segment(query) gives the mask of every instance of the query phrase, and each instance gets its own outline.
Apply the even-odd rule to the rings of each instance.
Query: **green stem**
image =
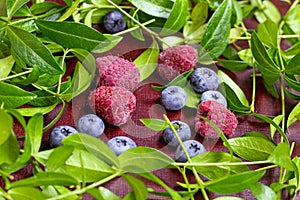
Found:
[[[0,187],[0,198],[2,196],[9,200],[13,200],[13,198],[5,191]]]
[[[252,99],[250,107],[250,111],[254,113],[255,111],[255,107],[256,91],[256,68],[257,67],[253,66],[252,71],[252,76],[253,74],[252,80],[253,78],[252,83]]]
[[[9,76],[5,77],[6,78],[2,78],[1,77],[0,82],[12,79],[18,77],[31,73],[33,69],[28,69],[30,70],[19,73]]]
[[[82,11],[94,9],[96,8],[97,9],[114,9],[115,7],[116,6],[106,5],[90,5],[92,6],[81,8],[76,9],[79,11]],[[131,6],[119,6],[120,8],[125,9],[131,9],[135,7]]]
[[[191,192],[191,190],[190,186],[189,181],[186,175],[186,168],[185,167],[183,168],[178,168],[178,169],[182,175],[182,176],[187,187],[188,192]],[[192,193],[190,196],[191,200],[194,200],[194,197]]]
[[[176,163],[176,162],[171,164],[175,166],[192,166],[196,167],[213,166],[233,166],[248,165],[252,165],[267,164],[271,162],[267,160],[263,160],[265,161],[261,161],[245,162],[226,162],[210,163]]]
[[[62,102],[63,104],[61,109],[57,116],[48,124],[43,128],[43,131],[46,131],[54,125],[61,117],[64,111],[66,105],[65,101],[62,100]]]
[[[71,192],[54,197],[47,199],[50,200],[54,200],[63,199],[72,195],[75,195],[82,194],[90,189],[95,188],[115,178],[121,175],[121,172],[117,172],[97,182],[95,182],[91,184],[84,188],[78,189]]]
[[[270,169],[278,167],[277,165],[272,165],[264,167],[254,170],[255,171],[261,171]]]
[[[113,34],[113,35],[117,36],[125,34],[132,31],[140,28],[140,26],[136,26],[132,27],[123,31]],[[152,19],[148,21],[143,23],[141,23],[145,26],[154,22],[155,22],[155,19]]]
[[[278,38],[283,39],[295,38],[299,38],[299,35],[278,35]],[[249,40],[252,38],[249,36],[242,36],[240,37],[231,37],[228,39],[235,40]]]
[[[179,143],[179,144],[183,151],[186,156],[187,160],[188,163],[192,163],[191,159],[183,144],[183,143],[178,134],[176,130],[173,125],[165,114],[164,113],[164,118],[170,127]],[[192,169],[192,171],[199,186],[202,192],[203,196],[205,200],[209,200],[209,199],[204,186],[204,182],[200,179],[196,170],[193,166]]]
[[[67,50],[64,50],[64,53],[62,57],[61,65],[61,69],[63,70],[66,57],[69,51],[69,49],[65,49]],[[58,84],[57,89],[57,90],[56,94],[60,94],[62,79],[63,75],[60,75]]]

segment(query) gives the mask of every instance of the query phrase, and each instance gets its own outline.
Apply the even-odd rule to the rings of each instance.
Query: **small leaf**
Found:
[[[140,72],[140,80],[142,81],[149,77],[155,70],[157,65],[157,61],[159,53],[159,47],[155,39],[153,39],[153,41],[150,47],[148,48],[134,60],[134,63],[138,68]]]
[[[127,182],[130,186],[131,187],[134,194],[135,199],[147,199],[148,193],[146,185],[140,180],[136,178],[135,177],[128,174],[121,175]]]
[[[105,37],[105,36],[98,31],[92,28],[87,26],[80,23],[72,22],[58,22],[42,20],[37,20],[37,25],[42,33],[49,38],[55,42],[67,48],[77,48],[84,49],[88,51],[91,51],[108,38]]]
[[[22,6],[26,4],[29,0],[8,0],[6,1],[7,13],[8,17],[11,18]]]
[[[21,200],[29,200],[27,199],[36,200],[47,199],[47,196],[38,189],[37,188],[27,187],[19,187],[17,188],[13,188],[8,191],[8,195],[9,193],[14,199]]]
[[[39,77],[39,71],[37,66],[33,66],[33,68],[31,72],[29,73],[28,77],[24,78],[23,77],[17,78],[11,80],[12,82],[12,83],[21,85],[26,86],[27,86],[38,81]]]
[[[300,53],[299,53],[293,57],[289,62],[285,69],[285,72],[292,75],[300,75]]]
[[[287,127],[289,127],[294,123],[299,120],[297,117],[300,113],[300,101],[292,110],[289,115],[287,121]]]
[[[188,84],[182,89],[184,89],[187,95],[187,101],[185,105],[186,106],[190,108],[198,109],[196,108],[198,107],[200,100],[200,96],[201,96],[200,94],[195,92],[190,84]]]
[[[295,78],[291,76],[289,76],[286,74],[285,73],[284,79],[289,87],[299,92],[300,90],[300,82],[297,82],[299,81]]]
[[[225,197],[219,197],[213,199],[215,200],[245,200],[242,198],[231,196],[223,196]]]
[[[0,79],[3,78],[7,77],[10,73],[13,66],[15,62],[12,55],[5,57],[1,59],[0,60]]]
[[[259,181],[265,173],[265,171],[246,171],[248,172],[243,172],[241,173],[228,176],[229,177],[222,178],[218,181],[212,180],[210,184],[210,182],[206,182],[207,186],[206,187],[209,191],[214,192],[220,194],[226,194],[237,193],[251,187],[251,186]]]
[[[54,58],[49,50],[40,41],[37,37],[30,33],[19,28],[12,26],[8,26],[7,29],[8,37],[11,43],[11,45],[13,49],[19,57],[25,61],[28,65],[32,66],[36,66],[38,67],[40,72],[42,73],[46,73],[54,75],[55,74],[61,74],[62,72],[61,68],[60,67]]]
[[[205,23],[207,19],[208,15],[208,3],[206,2],[200,2],[198,3],[194,6],[192,11],[191,14],[191,20],[197,24],[201,25]]]
[[[22,179],[18,181],[12,183],[11,186],[12,188],[23,187],[32,187],[39,186],[58,185],[68,186],[73,185],[77,185],[78,183],[76,179],[68,175],[63,173],[51,172],[40,172],[31,177]]]
[[[88,193],[94,197],[96,198],[94,199],[101,200],[108,200],[106,199],[113,200],[121,200],[121,198],[106,188],[104,187],[99,187],[98,189],[94,188],[87,191],[87,193]]]
[[[0,160],[0,165],[4,163],[11,165],[14,164],[18,157],[19,156],[20,146],[14,133],[13,134],[11,130],[10,133],[7,139],[1,144],[0,145],[0,155],[1,153]],[[13,128],[11,127],[10,127],[11,129]],[[23,165],[22,167],[24,167]]]
[[[31,154],[35,154],[39,151],[42,139],[43,133],[43,115],[41,114],[35,114],[28,122],[26,136],[29,141],[31,145]],[[26,149],[25,150],[26,152]]]
[[[30,92],[28,92],[18,87],[7,83],[1,82],[0,83],[0,100],[6,109],[7,108],[15,108],[19,106],[23,105],[32,100],[36,98],[36,95]]]
[[[199,174],[201,174],[210,179],[217,179],[220,177],[224,177],[231,174],[237,174],[241,172],[248,171],[249,171],[249,168],[245,165],[243,165],[241,160],[227,153],[223,152],[205,152],[203,153],[198,155],[191,158],[193,163],[197,164],[197,163],[201,164],[210,163],[222,163],[241,162],[241,165],[228,165],[224,164],[224,165],[207,166],[199,167],[200,166],[194,167]]]
[[[284,142],[278,144],[272,153],[269,157],[268,160],[273,163],[284,168],[288,170],[293,171],[295,170],[294,166],[290,157],[290,148],[288,144]]]
[[[222,54],[226,48],[228,43],[230,31],[230,23],[232,11],[232,1],[230,0],[226,0],[222,2],[222,3],[217,9],[212,16],[209,21],[198,50],[199,52],[199,56],[198,58],[199,62],[203,62],[210,61],[216,58]]]
[[[48,170],[53,171],[54,171],[60,167],[65,164],[65,163],[72,154],[74,149],[74,147],[70,146],[62,146],[55,148],[50,155],[47,160],[47,161],[46,165]]]
[[[173,34],[179,31],[184,25],[186,23],[189,12],[188,11],[188,1],[184,0],[176,0],[173,5],[171,12],[165,23],[161,32],[160,31],[160,35],[164,36]]]
[[[19,112],[22,116],[31,117],[39,113],[43,114],[43,115],[48,113],[52,111],[57,105],[57,103],[54,104],[49,106],[43,107],[36,107],[22,108],[14,109]]]
[[[251,191],[257,200],[272,200],[277,198],[276,193],[269,187],[263,184],[259,183],[256,183],[254,184],[250,187]]]
[[[152,16],[163,18],[167,19],[170,15],[173,4],[172,1],[164,0],[146,0],[142,1],[138,0],[129,0],[129,2],[142,11]]]
[[[2,109],[0,109],[0,122],[1,120],[0,127],[0,136],[1,134],[0,141],[0,145],[4,143],[9,138],[11,134],[11,130],[13,126],[13,118]]]
[[[113,35],[108,34],[104,34],[102,35],[106,37],[106,39],[104,40],[99,44],[91,51],[94,53],[101,53],[106,52],[110,50],[116,46],[123,38],[124,37]]]
[[[278,126],[280,124],[283,119],[284,116],[282,114],[277,116],[273,119],[274,123],[276,123]],[[275,134],[276,130],[276,128],[272,125],[270,123],[270,132],[271,138],[273,138]]]
[[[245,70],[249,65],[249,64],[243,61],[235,60],[227,60],[219,59],[218,62],[220,62],[223,66],[225,68],[231,71],[232,71],[236,72]]]
[[[166,121],[158,119],[154,119],[148,118],[150,119],[145,118],[144,119],[140,119],[141,122],[148,128],[155,131],[161,131],[167,128],[168,127],[168,123]]]
[[[267,19],[264,23],[260,23],[258,26],[257,35],[263,43],[273,48],[277,48],[277,33],[278,29],[277,24],[269,19]]]
[[[260,161],[267,160],[268,158],[274,150],[275,148],[275,144],[270,141],[263,138],[257,137],[253,137],[247,136],[249,137],[242,137],[229,139],[228,141],[234,152],[235,153],[241,157],[247,160],[252,161]]]
[[[149,171],[163,168],[174,162],[170,157],[163,153],[153,148],[140,146],[139,147],[133,148],[128,150],[124,152],[118,157],[122,170],[129,172],[138,173],[148,172]]]

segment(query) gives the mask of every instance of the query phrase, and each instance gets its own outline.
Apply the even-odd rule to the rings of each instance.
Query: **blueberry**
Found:
[[[189,125],[184,122],[175,120],[176,121],[172,121],[172,124],[176,126],[177,126],[176,131],[182,141],[185,141],[190,139],[191,135],[191,131]],[[176,147],[179,143],[173,132],[170,127],[169,127],[164,130],[162,135],[164,140],[168,145]]]
[[[126,22],[124,21],[124,17],[120,12],[116,11],[112,11],[105,15],[103,23],[106,30],[110,33],[116,33],[121,31],[125,29],[126,27]]]
[[[49,141],[50,139],[50,146],[53,147],[61,146],[61,140],[68,136],[79,132],[74,128],[70,126],[64,125],[61,126],[58,126],[56,127],[51,131]]]
[[[190,82],[193,88],[196,92],[202,93],[209,90],[215,90],[218,88],[219,84],[219,78],[217,74],[212,70],[208,68],[202,67],[203,68],[198,68],[194,70],[194,71],[190,76]]]
[[[104,123],[101,118],[94,114],[88,114],[79,118],[77,125],[77,128],[79,132],[85,133],[90,135],[96,137],[100,136],[104,131],[105,127]]]
[[[161,96],[161,100],[164,107],[168,110],[174,111],[179,110],[184,107],[187,100],[187,95],[183,88],[182,88],[178,86],[169,86],[162,91]]]
[[[131,139],[129,137],[123,136],[117,136],[111,139],[107,142],[108,147],[118,156],[119,155],[125,151],[131,148],[132,148],[136,147],[136,143]]]
[[[206,152],[206,150],[204,146],[199,142],[195,140],[186,140],[188,141],[184,141],[183,144],[188,153],[188,154],[190,157],[191,158],[199,154]],[[176,151],[175,154],[175,159],[180,162],[186,162],[187,160],[186,156],[184,152],[181,147],[182,146],[178,146]]]
[[[210,91],[207,91],[203,93],[202,93],[200,101],[202,102],[208,100],[214,100],[222,104],[227,107],[227,101],[225,97],[218,91],[212,90],[208,90]]]

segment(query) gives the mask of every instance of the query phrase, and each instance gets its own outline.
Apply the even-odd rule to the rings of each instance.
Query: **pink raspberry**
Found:
[[[90,93],[89,98],[89,104],[92,109],[95,109],[97,115],[101,117],[108,123],[115,126],[119,126],[126,123],[131,117],[136,108],[136,98],[133,93],[126,89],[122,87],[106,86],[100,86]]]
[[[221,104],[216,101],[212,100],[208,100],[201,103],[198,107],[197,114],[195,118],[195,130],[196,132],[204,137],[218,139],[219,135],[214,128],[201,118],[201,116],[202,116],[210,120],[220,128],[225,135],[229,135],[233,134],[237,126],[238,122],[235,115],[222,104]]]
[[[160,76],[167,81],[170,81],[180,74],[189,70],[193,68],[197,62],[198,58],[198,56],[197,52],[193,47],[186,45],[181,45],[179,46],[174,46],[166,49],[161,52],[158,59],[158,65],[157,69]]]
[[[100,76],[99,85],[104,86],[115,86],[124,87],[131,91],[139,84],[140,80],[140,74],[139,70],[135,64],[134,63],[127,60],[126,59],[115,56],[103,56],[105,57],[100,57],[96,59],[96,63]]]

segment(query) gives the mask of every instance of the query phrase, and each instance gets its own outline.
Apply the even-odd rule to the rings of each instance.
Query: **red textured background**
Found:
[[[99,138],[105,141],[117,135],[125,135],[131,137],[139,145],[147,146],[156,148],[172,156],[174,151],[162,141],[161,132],[155,132],[143,127],[139,120],[141,118],[157,118],[162,119],[162,115],[165,114],[172,120],[182,120],[189,124],[193,130],[194,125],[193,121],[196,111],[192,109],[185,108],[180,111],[167,112],[160,104],[160,93],[151,88],[151,84],[163,84],[158,75],[155,73],[133,91],[137,98],[137,109],[134,113],[131,121],[119,128],[106,125],[105,133]],[[93,86],[83,94],[75,98],[72,102],[67,104],[65,111],[61,119],[56,125],[68,125],[75,126],[77,120],[81,115],[93,112],[89,107],[87,103],[87,96],[93,88]],[[276,116],[281,113],[281,100],[272,98],[264,88],[261,78],[257,77],[257,92],[256,97],[255,112],[263,114]],[[111,51],[105,54],[98,55],[96,56],[108,55],[106,54],[120,56],[133,61],[144,49],[148,47],[152,41],[140,42],[134,39],[129,35],[125,35],[121,43]],[[261,122],[251,117],[244,117],[238,116],[239,123],[235,133],[232,137],[241,136],[247,132],[252,131],[258,131],[269,135],[269,125]],[[251,102],[252,88],[251,69],[236,73],[229,72],[219,67],[227,73],[242,89],[247,97],[249,102]],[[155,172],[166,184],[173,188],[178,189],[176,182],[183,182],[183,179],[177,170],[169,169],[163,169]],[[122,178],[118,178],[104,185],[118,195],[123,196],[131,189]],[[291,142],[295,142],[294,155],[300,156],[300,134],[298,131],[300,127],[300,123],[297,123],[290,128],[288,136]],[[216,141],[204,140],[193,132],[194,139],[202,141],[207,150],[218,151],[227,151],[222,145],[222,141],[214,142]],[[278,180],[278,169],[268,170],[261,182],[267,185]],[[32,173],[30,167],[15,174],[16,179],[28,176]],[[45,124],[49,123],[57,114],[60,109],[59,105],[55,110],[48,114],[45,119]],[[273,1],[284,15],[289,5],[280,1]],[[235,195],[248,200],[254,199],[250,191],[248,190]],[[244,20],[247,27],[251,29],[255,29],[257,24],[252,18]],[[288,114],[297,102],[287,99],[286,106],[286,111]],[[48,149],[48,138],[50,130],[45,133],[43,140],[43,149]],[[164,191],[153,183],[147,182],[148,186],[157,190]],[[72,73],[74,64],[71,59],[69,64],[68,73]],[[211,199],[219,195],[212,194],[208,194]],[[93,199],[86,195],[83,199]],[[200,193],[196,199],[202,199]],[[288,199],[287,193],[282,199]],[[286,48],[287,43],[283,43],[283,47]],[[16,132],[22,132],[16,127]],[[192,183],[193,178],[190,175]]]

